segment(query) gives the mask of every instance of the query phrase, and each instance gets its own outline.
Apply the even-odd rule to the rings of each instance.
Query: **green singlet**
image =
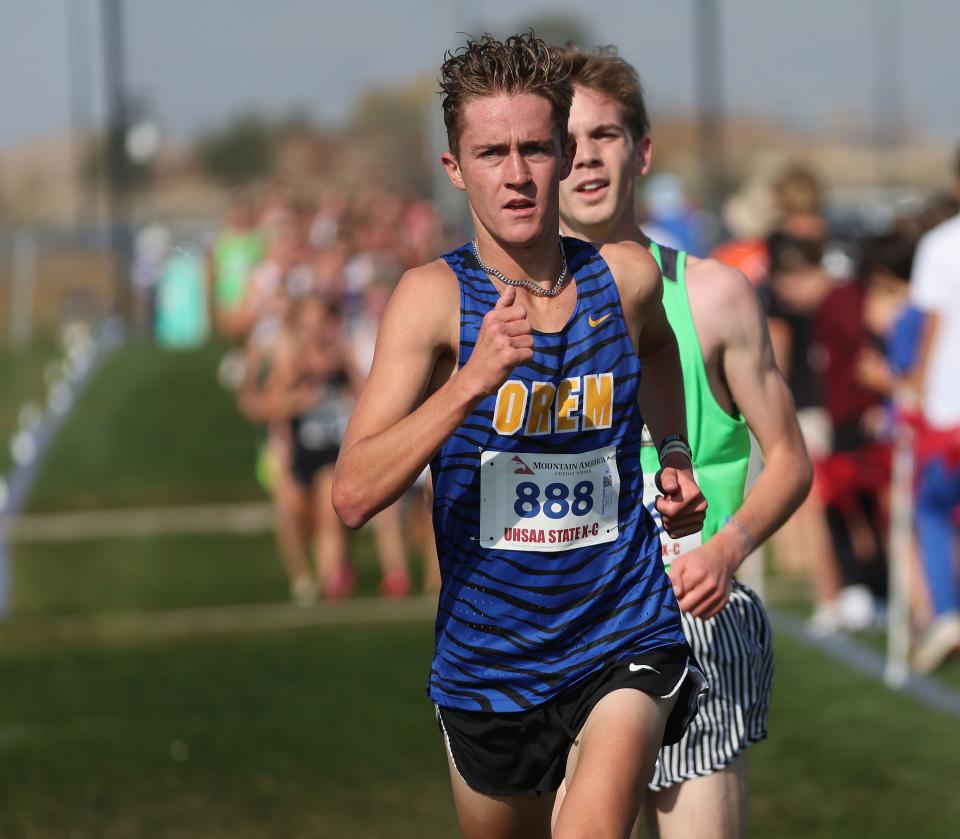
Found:
[[[650,249],[663,274],[663,303],[670,323],[677,337],[684,385],[687,428],[697,481],[709,504],[702,533],[674,541],[661,532],[665,563],[668,567],[672,559],[704,542],[720,529],[742,503],[751,446],[747,425],[742,415],[732,416],[717,403],[710,386],[702,353],[691,312],[685,282],[686,254],[651,242]],[[659,468],[655,444],[643,446],[641,460],[646,482],[644,501],[649,510],[657,493],[652,480]],[[654,509],[652,513],[659,527],[659,516]]]
[[[246,232],[226,231],[219,236],[214,246],[213,253],[214,268],[216,273],[215,292],[216,304],[218,308],[228,310],[236,306],[243,297],[250,270],[263,258],[264,249],[261,235],[256,229]]]

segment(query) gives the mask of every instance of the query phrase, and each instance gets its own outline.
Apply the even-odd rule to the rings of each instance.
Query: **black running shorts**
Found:
[[[331,446],[316,450],[306,448],[295,444],[292,458],[291,471],[297,483],[307,489],[311,487],[315,476],[320,469],[335,464],[339,455],[339,446]]]
[[[498,796],[553,793],[564,779],[568,752],[595,705],[608,693],[621,688],[634,688],[660,698],[678,695],[678,700],[667,722],[663,744],[677,743],[696,712],[705,686],[705,680],[686,645],[676,645],[627,657],[592,674],[569,688],[549,702],[525,711],[505,713],[469,711],[437,706],[436,717],[453,765],[468,786],[482,794]]]

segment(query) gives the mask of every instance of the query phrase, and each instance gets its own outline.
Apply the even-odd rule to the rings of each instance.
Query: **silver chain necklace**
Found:
[[[474,255],[481,268],[487,273],[495,277],[505,284],[527,289],[537,296],[546,297],[555,297],[562,291],[568,279],[568,268],[561,240],[558,240],[562,261],[562,267],[559,277],[550,289],[545,289],[529,279],[516,280],[509,278],[499,271],[484,264],[478,253],[476,238],[471,243]]]

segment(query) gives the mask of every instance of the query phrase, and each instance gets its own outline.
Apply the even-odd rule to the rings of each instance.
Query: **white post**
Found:
[[[899,417],[895,421],[892,458],[889,536],[887,639],[887,649],[884,678],[887,685],[894,688],[902,686],[909,676],[910,617],[909,578],[910,555],[913,548],[912,529],[913,525],[914,439],[913,429],[905,420]]]

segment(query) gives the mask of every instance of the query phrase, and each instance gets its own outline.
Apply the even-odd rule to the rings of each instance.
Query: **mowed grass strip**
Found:
[[[288,598],[286,579],[271,534],[234,536],[218,535],[170,535],[154,537],[88,540],[72,543],[34,544],[25,543],[13,545],[12,620],[74,614],[88,614],[274,602]]]
[[[216,343],[190,352],[169,352],[147,343],[136,343],[117,350],[105,363],[80,399],[52,446],[27,506],[30,512],[140,507],[257,500],[265,498],[253,475],[258,439],[257,430],[238,414],[232,394],[222,389],[216,379],[216,370],[226,348]]]
[[[0,835],[42,837],[347,837],[448,837],[456,834],[442,745],[423,690],[431,653],[432,625],[421,624],[309,629],[94,648],[6,654],[0,665]],[[958,834],[960,806],[951,785],[960,746],[957,723],[854,674],[780,635],[770,739],[752,749],[751,833],[763,837],[940,837]]]
[[[11,622],[67,615],[81,615],[286,602],[289,598],[288,583],[271,533],[251,535],[191,534],[79,541],[74,543],[17,543],[13,547]],[[350,557],[358,573],[357,596],[375,595],[381,574],[370,527],[357,533],[349,534]],[[422,578],[422,563],[418,554],[411,552],[408,560],[417,592]]]

